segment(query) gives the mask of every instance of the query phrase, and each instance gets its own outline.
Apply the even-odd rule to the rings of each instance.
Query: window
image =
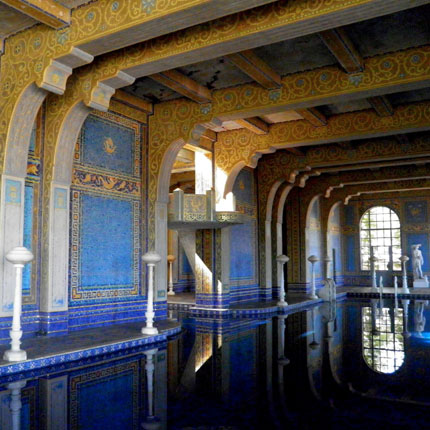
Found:
[[[362,310],[362,342],[364,360],[373,370],[383,373],[393,373],[398,370],[403,363],[405,359],[403,329],[403,309],[381,308],[364,307]]]
[[[376,270],[388,270],[388,266],[390,262],[390,252],[392,253],[393,265],[393,270],[401,270],[401,263],[399,259],[401,256],[401,245],[400,222],[396,213],[388,207],[380,206],[376,206],[366,211],[360,221],[360,242],[361,270],[370,270],[371,266],[369,260],[373,250],[373,255],[379,258],[375,266]]]

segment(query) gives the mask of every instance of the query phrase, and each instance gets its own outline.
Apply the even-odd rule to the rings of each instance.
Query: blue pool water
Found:
[[[0,382],[0,430],[35,429],[77,429],[100,430],[155,429],[199,430],[232,429],[428,429],[430,397],[430,334],[427,330],[428,303],[424,301],[400,301],[397,308],[389,302],[349,300],[335,305],[325,304],[300,312],[264,319],[224,319],[194,318],[185,313],[174,315],[182,320],[184,331],[165,343],[139,348],[2,378]]]

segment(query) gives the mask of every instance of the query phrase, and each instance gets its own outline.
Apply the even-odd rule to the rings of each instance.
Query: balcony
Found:
[[[204,194],[185,194],[181,189],[177,189],[173,193],[169,195],[168,218],[168,228],[175,230],[217,229],[231,226],[237,224],[243,223],[243,215],[235,211],[216,211],[215,206],[215,194],[214,190],[209,190]]]

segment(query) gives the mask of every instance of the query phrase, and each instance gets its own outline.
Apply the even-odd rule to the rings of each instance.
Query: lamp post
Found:
[[[175,260],[176,259],[174,255],[168,255],[167,258],[168,263],[169,267],[169,274],[168,291],[167,295],[175,295],[175,293],[173,289],[173,263]]]
[[[314,299],[318,299],[318,297],[316,295],[315,275],[315,262],[316,264],[319,260],[317,256],[313,255],[311,255],[308,259],[308,260],[311,264],[311,291],[310,298]]]
[[[404,293],[408,293],[410,292],[408,287],[407,276],[406,266],[406,262],[409,261],[409,257],[405,255],[401,255],[400,260],[402,264],[402,292]]]
[[[371,267],[371,279],[372,283],[371,292],[377,293],[378,291],[377,285],[376,270],[376,264],[378,260],[378,258],[374,255],[370,257],[369,260]]]
[[[31,251],[24,247],[16,247],[6,254],[6,260],[14,265],[16,272],[16,277],[14,297],[13,312],[12,328],[10,332],[11,342],[11,349],[4,352],[3,360],[14,362],[28,359],[27,358],[26,351],[20,349],[20,340],[22,336],[21,323],[22,301],[22,273],[24,265],[32,261],[34,257]]]
[[[142,256],[143,262],[147,264],[148,270],[148,287],[147,308],[147,312],[145,313],[146,319],[146,326],[142,328],[141,332],[144,334],[151,335],[157,334],[158,332],[157,328],[153,326],[154,318],[155,314],[153,306],[154,294],[154,271],[155,265],[161,261],[160,255],[154,252],[148,252]]]
[[[280,299],[277,304],[279,306],[287,306],[288,304],[285,300],[285,290],[284,269],[284,265],[289,261],[289,257],[285,255],[278,255],[276,259],[279,264],[281,265],[280,288]]]

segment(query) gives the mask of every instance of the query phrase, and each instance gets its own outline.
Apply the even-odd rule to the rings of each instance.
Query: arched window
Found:
[[[371,270],[369,259],[372,254],[378,258],[375,268],[378,270],[388,270],[388,266],[390,261],[390,252],[392,253],[393,263],[393,270],[401,270],[401,264],[399,260],[401,253],[401,244],[400,221],[396,213],[388,207],[380,206],[375,206],[366,211],[362,217],[360,223],[360,242],[361,270]]]

